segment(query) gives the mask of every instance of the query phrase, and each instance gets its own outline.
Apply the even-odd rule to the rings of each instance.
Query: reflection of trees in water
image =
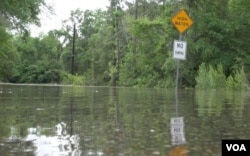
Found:
[[[16,107],[12,108],[19,111],[11,112],[8,116],[11,120],[11,124],[21,128],[19,134],[23,138],[27,135],[25,131],[29,125],[37,125],[38,122],[41,126],[41,134],[48,136],[45,140],[50,136],[52,140],[54,135],[51,128],[47,129],[44,127],[50,127],[59,121],[64,121],[69,124],[71,122],[70,111],[70,106],[72,103],[73,119],[72,127],[75,133],[79,134],[82,153],[87,154],[102,153],[108,155],[128,154],[137,155],[146,155],[159,153],[163,144],[167,146],[170,136],[168,136],[169,123],[168,123],[170,108],[163,101],[167,98],[170,102],[173,99],[171,95],[156,89],[153,91],[142,89],[136,89],[126,88],[122,89],[116,88],[98,88],[92,87],[85,89],[78,87],[62,87],[61,89],[48,87],[46,88],[35,87],[38,91],[34,93],[34,88],[24,95],[17,96],[12,103]],[[6,105],[7,111],[13,105]],[[68,128],[68,133],[71,131]]]
[[[242,116],[243,110],[244,110],[244,106],[246,103],[246,97],[247,93],[246,92],[236,91],[235,92],[226,90],[197,90],[195,93],[198,106],[198,112],[199,116],[220,116],[223,111],[226,111],[234,116]]]
[[[225,102],[225,108],[227,108],[226,111],[231,111],[233,116],[236,117],[243,117],[243,115],[244,107],[245,107],[247,102],[248,102],[247,98],[247,94],[249,94],[245,91],[234,91],[236,92],[229,91],[224,92],[226,93],[226,98],[224,104]]]
[[[79,156],[81,155],[80,146],[80,139],[78,135],[73,135],[71,136],[66,132],[67,126],[64,122],[59,122],[55,127],[50,130],[54,129],[54,135],[46,135],[42,134],[42,129],[46,129],[39,126],[35,128],[28,128],[27,131],[27,135],[24,137],[20,137],[20,135],[18,131],[18,128],[13,126],[10,129],[10,137],[6,139],[5,140],[1,145],[0,152],[5,155],[22,155],[24,154],[28,156],[30,155],[45,156],[43,155],[50,156],[58,155],[69,156]]]
[[[172,148],[171,143],[170,126],[169,121],[171,117],[175,116],[175,112],[173,90],[149,89],[90,87],[86,88],[78,87],[62,87],[58,92],[58,88],[48,88],[38,91],[40,97],[34,93],[23,93],[13,98],[7,99],[5,96],[1,102],[0,115],[1,127],[0,131],[2,136],[8,136],[7,126],[12,125],[18,127],[16,131],[17,136],[23,138],[27,136],[26,130],[30,125],[35,127],[38,123],[41,127],[41,134],[46,136],[52,139],[55,135],[56,129],[51,127],[61,121],[65,121],[69,126],[71,121],[70,110],[70,105],[73,105],[72,111],[73,113],[72,120],[73,134],[77,134],[80,138],[81,155],[117,155],[121,154],[126,155],[168,155]],[[179,105],[180,115],[185,115],[185,134],[187,141],[186,148],[190,151],[190,155],[211,155],[217,151],[220,146],[218,143],[223,137],[228,138],[234,136],[243,138],[250,135],[248,118],[250,117],[245,109],[250,107],[246,105],[245,94],[241,93],[224,92],[220,93],[215,91],[213,92],[203,91],[205,92],[196,91],[194,96],[193,92],[189,91],[181,91],[179,95]],[[0,153],[2,153],[3,147],[0,146]],[[17,91],[13,89],[13,97]],[[71,132],[69,127],[66,134]],[[242,132],[238,131],[243,128]]]
[[[90,113],[76,113],[80,115],[77,119],[82,132],[85,132],[81,136],[81,145],[83,153],[102,153],[105,155],[143,155],[158,154],[167,151],[162,151],[161,146],[169,144],[170,136],[167,135],[169,128],[168,118],[162,117],[162,113],[168,114],[168,109],[162,101],[166,98],[165,93],[157,95],[161,91],[150,92],[152,91],[143,92],[140,90],[128,88],[118,89],[120,88],[97,88],[98,92],[95,91],[89,92],[87,96],[93,98],[78,106],[78,111],[89,110]]]
[[[160,147],[167,144],[166,139],[171,137],[166,136],[167,126],[168,124],[166,118],[162,117],[162,113],[164,113],[166,104],[162,102],[163,98],[166,98],[166,95],[156,89],[153,92],[152,90],[138,89],[124,88],[119,90],[119,105],[118,109],[119,111],[118,115],[119,123],[119,133],[117,134],[114,129],[111,133],[117,135],[118,141],[114,142],[121,145],[119,152],[122,154],[142,155],[146,155],[163,154],[160,152],[164,152]],[[166,132],[162,130],[166,128]],[[108,148],[110,152],[112,148]],[[115,140],[114,138],[110,140]],[[164,94],[157,94],[162,93]]]
[[[224,92],[217,92],[213,90],[209,91],[205,90],[198,90],[200,91],[196,91],[195,93],[198,106],[198,115],[201,116],[219,116],[221,113],[223,105],[224,99],[223,100],[224,94],[223,96]]]
[[[250,123],[243,120],[249,117],[248,113],[244,113],[246,109],[247,105],[247,92],[236,91],[220,90],[196,90],[195,93],[196,105],[193,109],[197,108],[197,117],[191,115],[188,119],[187,128],[187,138],[192,142],[189,142],[188,148],[190,151],[190,155],[216,155],[221,153],[221,139],[247,139],[250,135],[249,131],[246,127],[250,127]]]

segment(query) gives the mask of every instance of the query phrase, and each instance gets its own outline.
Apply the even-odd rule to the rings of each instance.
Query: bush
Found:
[[[224,73],[223,68],[221,64],[217,65],[216,68],[214,68],[210,65],[206,66],[205,63],[202,63],[199,67],[198,75],[195,79],[197,84],[196,83],[196,88],[207,89],[214,89],[223,88],[239,90],[246,89],[250,89],[249,87],[249,83],[246,77],[245,73],[243,69],[238,70],[226,78],[225,74]]]
[[[61,83],[62,80],[64,75],[62,74],[64,74],[59,63],[55,62],[37,61],[39,62],[37,62],[33,64],[23,63],[25,64],[15,67],[17,68],[15,73],[11,79],[10,78],[10,82],[19,83]]]
[[[208,73],[205,63],[203,63],[199,66],[198,75],[195,79],[197,84],[196,85],[197,88],[207,88],[209,87],[208,74]]]
[[[226,80],[225,74],[224,73],[223,68],[221,64],[217,65],[217,68],[214,69],[210,64],[209,67],[209,74],[208,72],[209,80],[209,84],[211,88],[225,88]]]
[[[173,77],[167,76],[165,79],[161,80],[158,81],[157,86],[157,87],[162,88],[174,88],[175,86],[175,79],[174,81]]]
[[[199,68],[198,75],[195,79],[197,83],[196,86],[198,88],[206,89],[211,88],[225,88],[226,80],[225,74],[224,73],[223,68],[221,64],[217,65],[217,66],[215,69],[212,65],[206,66],[205,63],[202,63]]]
[[[85,77],[83,76],[78,75],[66,74],[63,79],[62,83],[65,84],[82,85],[85,85]]]
[[[238,69],[235,73],[234,71],[233,77],[231,74],[227,79],[226,84],[226,88],[229,89],[241,90],[244,89],[250,89],[249,87],[249,83],[247,79],[243,68],[239,70]]]

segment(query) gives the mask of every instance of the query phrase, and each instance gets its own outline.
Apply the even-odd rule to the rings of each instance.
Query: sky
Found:
[[[37,36],[41,33],[46,33],[50,30],[56,29],[60,29],[61,27],[62,22],[61,21],[69,18],[70,16],[70,12],[73,10],[79,9],[84,10],[88,10],[86,9],[93,10],[98,9],[100,8],[106,10],[106,9],[109,4],[109,0],[46,0],[46,3],[50,5],[54,8],[54,11],[55,15],[47,14],[49,13],[44,12],[39,16],[41,20],[41,27],[33,26],[35,25],[30,26],[31,34],[33,36]]]

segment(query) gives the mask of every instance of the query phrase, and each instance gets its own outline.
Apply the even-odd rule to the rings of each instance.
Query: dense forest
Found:
[[[173,41],[179,38],[179,34],[171,22],[171,17],[181,9],[185,9],[194,22],[191,28],[182,35],[187,43],[187,59],[180,62],[180,71],[179,80],[182,87],[244,89],[249,88],[250,72],[250,35],[249,31],[250,23],[250,0],[218,0],[214,1],[200,0],[110,0],[110,4],[106,10],[75,10],[71,12],[71,17],[62,22],[62,28],[58,30],[52,30],[46,34],[42,34],[38,37],[31,36],[28,28],[29,24],[39,24],[38,14],[45,11],[53,13],[53,8],[47,5],[44,0],[29,0],[23,1],[9,0],[0,2],[0,81],[15,83],[46,83],[113,86],[158,87],[171,87],[175,86],[176,60],[172,58]]]

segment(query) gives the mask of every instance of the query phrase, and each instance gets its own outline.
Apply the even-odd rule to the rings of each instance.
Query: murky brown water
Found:
[[[0,154],[6,156],[86,156],[91,155],[96,156],[100,155],[107,156],[151,156],[155,155],[168,156],[221,156],[221,139],[250,139],[250,107],[249,102],[250,98],[248,92],[212,91],[179,90],[177,104],[174,90],[155,89],[115,88],[93,87],[45,86],[13,85],[0,85]]]

